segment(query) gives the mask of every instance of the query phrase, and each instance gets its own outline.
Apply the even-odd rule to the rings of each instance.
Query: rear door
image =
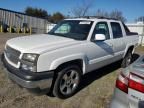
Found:
[[[111,31],[112,35],[113,38],[111,42],[113,46],[114,56],[114,61],[116,61],[122,58],[124,53],[125,47],[126,49],[125,41],[123,37],[124,37],[124,33],[122,31],[121,25],[122,26],[119,22],[110,22]]]

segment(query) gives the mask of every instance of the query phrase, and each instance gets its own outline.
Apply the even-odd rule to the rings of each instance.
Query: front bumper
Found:
[[[36,73],[27,71],[23,71],[12,66],[7,62],[3,54],[1,57],[1,60],[8,76],[10,79],[22,87],[26,88],[32,91],[33,92],[40,92],[44,90],[47,90],[48,93],[50,89],[52,84],[54,73],[54,71],[42,72],[38,72]]]

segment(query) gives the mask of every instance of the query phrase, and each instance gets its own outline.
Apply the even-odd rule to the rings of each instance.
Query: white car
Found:
[[[60,98],[67,98],[73,95],[77,91],[82,75],[109,64],[119,60],[123,59],[122,67],[126,67],[130,63],[131,57],[138,42],[138,37],[137,33],[133,33],[129,31],[127,27],[120,21],[111,19],[103,18],[77,18],[73,19],[68,19],[64,20],[59,23],[47,34],[41,34],[29,36],[19,37],[11,39],[6,42],[4,54],[2,58],[4,64],[8,71],[9,78],[16,82],[19,85],[28,89],[39,92],[45,90],[48,92],[52,90],[54,95]]]
[[[113,97],[111,103],[110,108],[144,108],[144,56],[141,57],[136,61],[128,67],[123,69],[121,73],[119,75],[116,82],[116,86]]]

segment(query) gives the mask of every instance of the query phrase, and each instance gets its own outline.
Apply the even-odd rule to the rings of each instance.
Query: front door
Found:
[[[91,41],[89,45],[89,49],[87,50],[90,52],[87,52],[89,62],[88,71],[90,71],[101,67],[111,63],[114,61],[112,59],[114,55],[113,46],[114,45],[110,42],[112,41],[110,37],[109,28],[107,22],[98,22],[95,27],[94,31],[92,35]],[[95,40],[95,35],[98,34],[104,34],[106,36],[106,40],[100,41]]]

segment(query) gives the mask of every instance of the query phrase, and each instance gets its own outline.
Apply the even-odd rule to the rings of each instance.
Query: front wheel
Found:
[[[131,64],[132,56],[132,51],[130,49],[125,56],[122,62],[122,68],[124,68],[130,65]]]
[[[54,96],[55,96],[59,98],[67,98],[75,94],[79,86],[79,85],[81,78],[81,71],[79,67],[75,65],[69,65],[71,66],[64,67],[59,73],[58,71],[58,75],[57,77],[54,85],[53,92]]]

